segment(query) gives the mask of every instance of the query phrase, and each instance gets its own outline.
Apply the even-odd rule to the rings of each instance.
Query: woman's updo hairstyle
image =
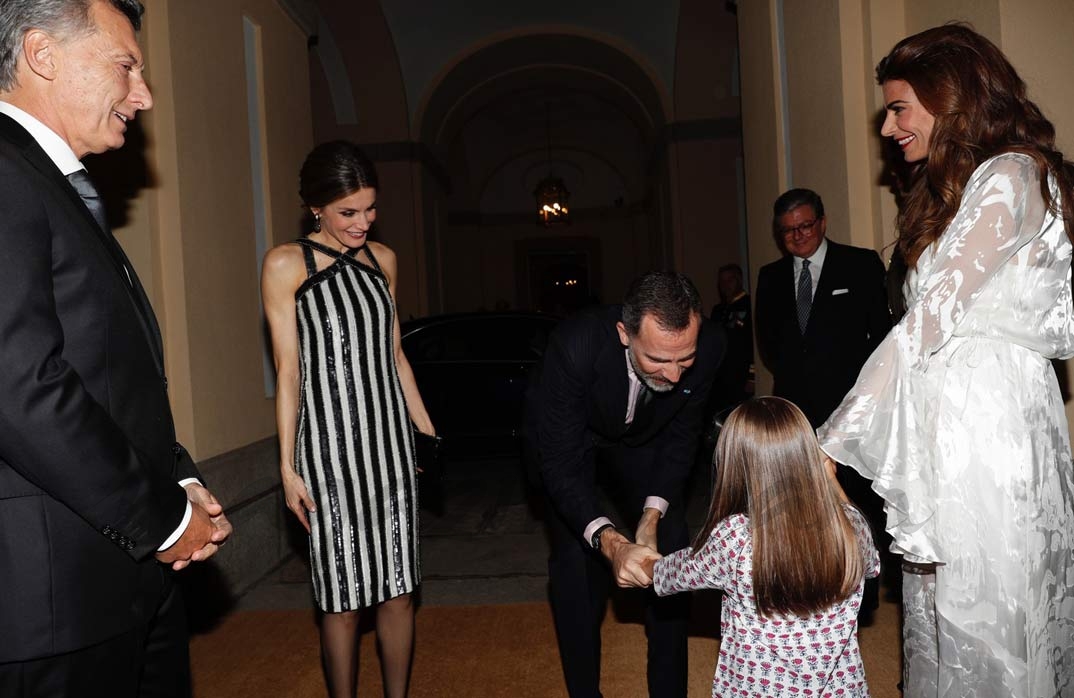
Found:
[[[323,143],[315,147],[306,158],[300,171],[300,196],[307,207],[322,207],[352,194],[360,189],[367,188],[378,189],[378,181],[374,164],[356,144],[340,140]]]

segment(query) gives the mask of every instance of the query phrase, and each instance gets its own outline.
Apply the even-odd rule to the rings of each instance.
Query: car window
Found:
[[[490,316],[486,318],[479,317],[454,319],[419,329],[404,338],[404,350],[411,363],[433,361],[535,361],[542,355],[554,322],[550,319],[543,318]]]
[[[500,359],[532,361],[540,358],[543,354],[550,329],[549,324],[542,319],[524,318],[506,318],[499,324],[496,336],[490,343],[490,347]]]
[[[404,338],[404,350],[410,362],[437,361],[455,361],[471,358],[471,344],[466,333],[466,328],[455,322],[447,322],[421,328]]]

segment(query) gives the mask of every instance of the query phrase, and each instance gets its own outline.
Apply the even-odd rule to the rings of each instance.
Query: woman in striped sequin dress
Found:
[[[397,266],[395,254],[385,245],[366,239],[376,216],[377,178],[372,162],[355,145],[340,141],[319,145],[308,155],[300,174],[300,195],[314,217],[313,233],[275,248],[265,256],[261,289],[271,332],[277,375],[277,411],[281,474],[287,505],[309,533],[314,593],[323,613],[320,638],[330,696],[354,698],[357,680],[357,623],[359,609],[377,606],[377,636],[381,651],[386,696],[405,696],[412,654],[414,621],[411,595],[420,581],[414,447],[411,422],[423,433],[435,434],[402,349],[394,300]]]

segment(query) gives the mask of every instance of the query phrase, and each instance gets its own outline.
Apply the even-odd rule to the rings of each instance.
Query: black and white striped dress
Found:
[[[367,607],[413,591],[419,582],[417,500],[413,435],[393,355],[394,309],[387,281],[368,245],[341,253],[307,239],[301,239],[308,277],[295,293],[301,380],[294,467],[303,478],[318,511],[310,514],[310,543],[314,592],[318,604],[325,612],[340,612]],[[334,263],[317,272],[313,250],[335,258]],[[358,251],[365,250],[369,264],[357,261]]]

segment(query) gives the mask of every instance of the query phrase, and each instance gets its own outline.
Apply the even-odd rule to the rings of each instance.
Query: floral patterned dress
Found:
[[[904,658],[906,695],[1039,698],[1074,697],[1074,525],[1071,451],[1063,403],[1050,359],[1074,355],[1074,320],[1070,273],[1072,249],[1061,219],[1047,210],[1040,193],[1040,173],[1031,157],[1007,152],[981,163],[966,185],[959,210],[944,235],[922,254],[904,288],[909,310],[865,364],[853,389],[819,432],[822,446],[831,457],[860,471],[884,499],[893,550],[914,563],[937,563],[934,575],[906,575],[904,586]]]
[[[808,617],[758,615],[752,591],[753,546],[748,517],[738,513],[717,523],[707,543],[695,556],[688,547],[657,561],[654,571],[654,588],[660,596],[691,590],[720,589],[724,591],[721,622],[722,637],[712,693],[714,697],[756,698],[825,697],[859,698],[869,696],[857,639],[857,619],[864,579],[843,602]],[[875,577],[880,570],[879,558],[867,523],[857,510],[849,506],[845,509],[856,531],[867,577]]]

